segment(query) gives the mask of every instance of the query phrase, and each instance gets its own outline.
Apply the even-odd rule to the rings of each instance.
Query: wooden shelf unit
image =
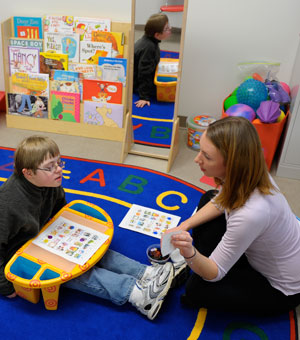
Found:
[[[83,123],[83,102],[81,104],[80,123],[55,120],[21,116],[6,114],[6,119],[7,127],[21,129],[70,135],[117,141],[123,141],[125,134],[125,118],[127,113],[131,110],[132,100],[133,63],[130,60],[133,53],[133,38],[132,23],[118,22],[113,21],[112,24],[111,30],[115,32],[124,32],[124,56],[127,60],[127,80],[126,87],[123,87],[122,102],[124,106],[123,121],[123,127],[119,128],[100,125],[102,126]],[[13,18],[9,18],[1,24],[2,36],[3,57],[4,69],[4,76],[6,96],[6,112],[8,112],[8,106],[7,93],[10,92],[10,80],[8,58],[8,52],[9,38],[13,37]],[[50,118],[50,100],[49,102],[48,114]]]

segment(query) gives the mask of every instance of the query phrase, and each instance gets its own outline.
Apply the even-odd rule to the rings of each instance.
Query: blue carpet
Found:
[[[288,315],[270,319],[259,319],[234,315],[226,315],[208,311],[207,315],[203,316],[202,310],[184,308],[179,301],[184,287],[171,289],[156,320],[151,321],[139,313],[129,303],[121,307],[86,294],[61,287],[58,310],[54,311],[45,310],[42,299],[36,305],[20,298],[10,299],[0,296],[0,310],[1,316],[0,339],[55,339],[59,340],[92,339],[152,340],[161,338],[165,340],[174,339],[250,339],[295,339],[295,325],[291,323]],[[203,191],[188,183],[168,175],[140,167],[67,157],[62,157],[66,162],[63,184],[68,202],[77,199],[82,199],[100,206],[109,213],[114,222],[115,230],[111,248],[142,262],[147,265],[146,248],[158,239],[117,227],[133,202],[180,216],[184,220],[192,214]],[[0,183],[4,182],[13,171],[13,149],[0,148]]]
[[[169,148],[171,143],[173,121],[174,111],[174,103],[164,102],[159,102],[155,99],[153,99],[150,106],[145,106],[142,108],[137,108],[134,104],[132,111],[132,117],[134,137],[134,141],[135,143],[153,146]],[[133,94],[133,103],[138,100],[138,95]]]
[[[137,108],[134,104],[132,109],[133,122],[134,142],[138,144],[167,148],[170,148],[171,141],[174,112],[174,102],[161,102],[153,98],[150,105],[142,108]],[[179,59],[179,53],[177,52],[161,50],[161,58],[172,58]],[[139,99],[138,94],[133,94],[133,103]]]
[[[160,57],[162,58],[166,58],[179,59],[179,52],[169,51],[165,50],[161,50],[160,53]]]

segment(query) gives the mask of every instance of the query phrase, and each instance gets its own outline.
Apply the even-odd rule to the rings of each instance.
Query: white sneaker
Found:
[[[152,280],[154,277],[162,275],[159,273],[161,272],[164,265],[158,264],[159,263],[155,263],[147,267],[142,278],[140,280],[144,283],[146,283]]]
[[[159,311],[170,287],[173,279],[174,273],[174,268],[172,263],[168,262],[164,265],[156,266],[159,268],[155,268],[156,275],[151,278],[153,279],[148,278],[147,281],[143,280],[137,280],[134,288],[139,290],[141,294],[141,298],[140,298],[135,301],[130,301],[141,313],[145,315],[151,320],[155,318]]]

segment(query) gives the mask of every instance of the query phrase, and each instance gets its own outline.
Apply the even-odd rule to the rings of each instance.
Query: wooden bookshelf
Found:
[[[132,101],[133,62],[129,62],[133,53],[132,23],[120,22],[113,21],[111,25],[111,30],[115,32],[124,32],[124,56],[127,60],[127,72],[126,87],[123,87],[122,102],[124,108],[123,115],[123,124],[122,128],[112,127],[101,125],[96,125],[88,124],[83,122],[83,103],[81,103],[80,121],[79,123],[48,119],[42,119],[38,118],[6,114],[6,119],[7,127],[21,129],[70,135],[117,141],[123,141],[125,134],[125,118],[127,114],[131,109]],[[10,92],[10,81],[8,57],[8,50],[9,40],[13,35],[13,18],[9,18],[1,24],[3,53],[4,73],[4,77],[6,96],[6,112],[8,112],[8,104],[7,93]],[[49,99],[48,115],[50,118],[50,101]]]

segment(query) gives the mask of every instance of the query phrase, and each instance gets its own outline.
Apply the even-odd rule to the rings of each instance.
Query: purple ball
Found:
[[[229,116],[239,116],[243,117],[247,119],[251,122],[257,117],[253,108],[245,104],[236,104],[230,107],[226,110],[226,114]]]

